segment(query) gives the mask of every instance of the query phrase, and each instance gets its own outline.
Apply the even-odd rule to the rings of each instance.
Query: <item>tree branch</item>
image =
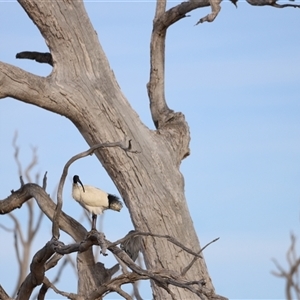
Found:
[[[132,297],[124,291],[119,287],[112,287],[111,290],[116,292],[125,299],[130,300],[132,300]]]
[[[59,254],[55,253],[47,262],[45,265],[45,269],[46,271],[52,268],[57,265],[58,262],[63,256]],[[55,279],[53,281],[53,285],[57,282],[59,281],[61,275],[63,270],[67,264],[70,260],[66,257],[65,257],[57,272]],[[42,300],[44,299],[49,287],[46,283],[45,285],[45,278],[44,278],[42,287],[40,289],[38,295],[38,300]]]
[[[84,297],[71,293],[69,293],[61,291],[54,286],[54,283],[53,285],[45,275],[43,282],[47,287],[48,288],[52,288],[54,292],[62,296],[72,300],[84,300]]]
[[[153,26],[150,49],[150,78],[147,87],[150,104],[150,108],[153,121],[156,127],[159,131],[165,141],[167,141],[172,148],[174,154],[174,159],[179,166],[183,158],[188,156],[190,152],[189,147],[190,137],[189,128],[182,113],[176,113],[168,107],[165,97],[165,88],[164,84],[165,72],[165,43],[168,27],[186,17],[189,12],[196,9],[210,5],[212,0],[196,0],[192,1],[183,2],[176,6],[166,11],[165,10],[165,2],[157,1],[156,11]],[[213,2],[213,6],[218,5],[217,2]]]
[[[300,8],[300,5],[294,4],[278,4],[277,1],[279,0],[246,0],[250,5],[257,6],[271,6],[277,8],[283,8],[287,7]],[[293,1],[295,0],[291,0],[289,1]]]
[[[168,293],[170,292],[168,288],[169,284],[189,290],[197,295],[198,295],[201,299],[203,295],[202,280],[189,281],[179,278],[176,273],[174,277],[173,271],[167,271],[161,270],[155,271],[145,270],[137,265],[120,249],[118,247],[109,245],[108,248],[111,251],[120,259],[125,262],[128,267],[134,272],[142,276],[140,279],[145,279],[145,277],[155,281],[158,285],[165,289]],[[191,285],[197,285],[196,288],[191,287]],[[122,274],[125,276],[126,274]]]
[[[184,277],[188,271],[196,261],[198,258],[199,257],[195,256],[187,267],[184,268],[181,273],[181,276]],[[218,240],[220,239],[218,238],[217,238],[213,240],[207,244],[202,248],[198,252],[197,254],[199,255],[200,253],[204,251],[204,249],[208,247],[211,244],[217,241]]]
[[[286,283],[285,291],[286,295],[286,299],[289,300],[295,299],[294,295],[298,299],[300,299],[300,284],[299,280],[300,268],[300,258],[296,251],[296,240],[295,236],[291,233],[291,244],[287,252],[286,256],[288,264],[288,270],[286,271],[283,269],[275,259],[273,259],[273,261],[278,270],[277,272],[273,271],[272,273],[276,276],[285,279]]]
[[[0,99],[8,97],[14,98],[23,102],[28,103],[65,116],[71,118],[65,112],[66,99],[61,97],[61,94],[66,94],[62,87],[57,89],[51,76],[45,77],[38,76],[6,63],[0,62]]]
[[[101,148],[114,147],[118,147],[127,152],[131,152],[136,153],[138,152],[134,150],[132,150],[131,140],[130,140],[123,142],[105,143],[97,144],[93,146],[87,150],[76,155],[71,158],[65,165],[59,182],[57,194],[57,204],[55,212],[53,219],[52,228],[52,233],[53,237],[59,239],[59,220],[62,207],[63,203],[62,194],[65,181],[68,171],[69,168],[72,163],[79,159],[93,154],[95,150]]]
[[[119,291],[122,291],[120,287],[124,284],[133,283],[139,280],[145,280],[150,279],[146,276],[142,276],[135,273],[127,273],[118,276],[112,279],[109,283],[103,284],[103,285],[92,292],[88,296],[86,300],[93,300],[98,298],[102,296],[106,293],[112,291],[116,291],[122,296],[124,297],[125,295],[121,295]],[[126,293],[125,299],[131,299],[131,297]]]
[[[22,176],[23,172],[22,171],[22,165],[19,159],[19,153],[20,149],[16,142],[17,142],[18,136],[18,131],[15,131],[14,137],[12,143],[13,149],[14,147],[14,158],[18,168],[18,171],[19,177]]]
[[[166,31],[167,27],[159,28],[160,21],[161,17],[164,13],[165,9],[166,1],[157,1],[156,10],[151,38],[150,51],[150,62],[151,66],[150,71],[150,80],[147,86],[148,94],[150,102],[150,108],[153,122],[156,128],[162,128],[167,121],[172,117],[173,111],[168,108],[165,98],[164,90],[164,80],[165,56],[165,45]]]
[[[135,231],[128,234],[123,238],[113,243],[112,243],[105,239],[105,244],[107,244],[107,248],[120,260],[126,264],[133,272],[140,276],[137,276],[127,272],[124,274],[113,279],[107,283],[102,284],[99,288],[90,295],[87,299],[95,299],[101,296],[105,293],[112,290],[116,291],[116,282],[118,282],[117,289],[119,289],[122,284],[128,283],[132,283],[138,280],[145,279],[150,279],[154,280],[167,291],[170,293],[168,286],[170,284],[187,289],[201,297],[205,291],[203,289],[206,283],[202,279],[191,281],[184,280],[182,274],[187,272],[190,267],[190,264],[181,275],[172,271],[161,270],[151,271],[144,270],[136,264],[120,249],[115,245],[122,243],[128,239],[133,238],[139,235],[146,236],[151,236],[164,238],[176,245],[180,247],[185,251],[193,255],[198,258],[202,258],[199,254],[194,252],[180,243],[175,239],[167,235],[159,235],[150,233],[138,232]],[[58,254],[68,254],[74,252],[84,252],[94,245],[98,245],[101,247],[98,236],[99,232],[90,232],[82,242],[69,245],[60,245],[54,249]],[[202,248],[200,252],[201,252],[210,244],[218,240],[217,238]]]
[[[8,216],[12,219],[15,225],[14,228],[14,232],[19,236],[20,240],[20,241],[24,246],[25,241],[23,236],[23,232],[22,232],[19,220],[13,215],[15,214],[10,213]]]
[[[78,243],[67,245],[62,246],[55,251],[60,254],[69,254],[73,252],[83,252],[87,250],[94,245],[103,246],[104,242],[98,242],[105,240],[105,248],[111,250],[111,247],[114,247],[125,242],[126,240],[131,239],[139,235],[142,236],[151,236],[161,238],[166,238],[170,242],[181,248],[188,253],[194,256],[202,259],[202,256],[200,254],[196,253],[176,240],[176,239],[168,235],[162,235],[145,232],[141,232],[135,231],[126,235],[125,237],[116,241],[112,243],[107,240],[103,238],[98,238],[101,233],[93,231],[89,233],[83,241]],[[210,244],[218,240],[220,238],[217,238],[205,246],[200,252],[200,253]]]
[[[210,5],[209,0],[202,0],[193,2],[189,1],[183,2],[165,12],[166,1],[157,1],[152,33],[151,37],[150,54],[151,65],[150,70],[150,79],[147,85],[148,94],[150,102],[150,107],[152,118],[156,128],[163,128],[168,121],[174,117],[174,111],[169,108],[166,102],[164,91],[165,91],[164,83],[165,73],[165,41],[168,27],[187,16],[186,14],[191,11],[198,8]]]
[[[18,292],[17,300],[24,300],[29,298],[34,288],[42,283],[44,278],[45,270],[45,264],[48,259],[55,253],[54,248],[58,246],[61,243],[57,241],[53,239],[47,243],[44,247],[35,254],[32,260],[30,267],[30,272],[21,286]]]
[[[47,79],[30,73],[23,70],[17,67],[10,65],[6,63],[0,62],[0,84],[1,88],[0,93],[0,98],[10,97],[21,100],[25,102],[40,106],[41,100],[40,102],[41,97],[45,103],[48,99],[44,99],[47,97],[45,92],[47,89],[48,83]]]
[[[18,234],[15,230],[14,235],[14,246],[17,260],[20,272],[19,273],[19,277],[20,279],[21,275],[23,267],[22,261],[20,253],[19,245],[18,240]],[[20,242],[23,247],[24,245],[24,243]],[[18,281],[18,287],[19,285],[20,281],[19,283]],[[21,238],[20,239],[21,241]]]
[[[0,214],[4,214],[9,212],[16,208],[21,206],[25,201],[31,198],[35,198],[40,208],[51,221],[52,221],[56,205],[54,203],[47,194],[44,189],[35,184],[27,184],[22,186],[19,190],[15,192],[10,196],[3,200],[0,200]],[[87,231],[81,224],[69,216],[62,212],[60,216],[59,224],[61,229],[71,236],[75,241],[82,241],[86,235]],[[89,278],[90,282],[97,281],[98,285],[100,280],[93,278],[94,270],[99,270],[95,267],[95,263],[92,251],[87,251],[83,254],[79,254],[77,258],[77,266],[84,265],[85,270],[87,270],[84,279],[86,280]]]
[[[133,288],[132,295],[134,296],[136,300],[143,300],[143,299],[140,294],[139,291],[139,282],[135,282],[132,284]]]
[[[116,241],[112,243],[109,243],[108,248],[124,243],[127,239],[133,238],[138,235],[143,236],[151,236],[161,238],[165,238],[170,242],[181,248],[188,253],[195,256],[199,258],[202,258],[202,256],[201,256],[179,242],[174,238],[168,235],[164,235],[154,234],[149,232],[145,232],[133,231],[133,232],[128,234],[123,238]],[[214,240],[215,241],[218,239]]]
[[[149,233],[137,232],[131,232],[124,238],[112,243],[104,239],[106,246],[114,255],[128,266],[134,272],[120,275],[106,283],[105,282],[96,290],[87,297],[85,299],[93,300],[104,295],[106,292],[115,291],[127,299],[132,299],[129,295],[121,290],[121,285],[128,283],[133,283],[139,280],[149,279],[153,280],[169,293],[171,292],[167,285],[174,285],[189,290],[197,295],[202,299],[205,292],[203,280],[188,281],[180,278],[181,276],[175,272],[163,270],[150,271],[144,270],[133,262],[128,255],[127,255],[120,249],[116,245],[120,243],[124,243],[125,239],[133,238],[139,235],[166,238],[171,242],[180,247],[184,250],[193,255],[200,257],[199,254],[195,253],[168,235],[163,236]],[[34,287],[42,283],[44,284],[40,291],[38,299],[40,300],[44,299],[45,293],[50,286],[55,292],[71,299],[78,300],[84,299],[79,295],[59,291],[44,275],[45,271],[53,267],[62,256],[60,255],[76,252],[80,253],[88,250],[93,245],[101,245],[98,236],[99,232],[93,232],[88,234],[82,242],[69,245],[64,245],[53,239],[44,246],[41,250],[37,252],[32,261],[30,268],[31,272],[26,279],[20,288],[17,300],[22,299],[28,299]],[[114,266],[111,271],[107,270],[111,275],[116,272]],[[202,251],[209,245],[216,239],[205,246]],[[60,219],[63,219],[63,214]],[[54,255],[54,252],[59,253]],[[28,186],[28,184],[23,186]]]
[[[17,292],[21,284],[24,280],[26,276],[30,260],[30,252],[32,243],[35,236],[40,226],[43,216],[42,210],[39,210],[39,214],[37,222],[34,227],[34,204],[33,199],[28,200],[30,201],[26,201],[26,206],[28,209],[28,214],[27,235],[23,234],[19,221],[11,212],[8,216],[12,218],[15,224],[14,236],[15,246],[15,250],[19,268],[19,273],[18,278],[15,289],[12,295],[16,295]],[[20,149],[17,143],[18,132],[16,130],[13,140],[12,144],[14,149],[14,158],[18,168],[21,183],[21,187],[24,183],[22,177],[23,173],[28,182],[32,182],[31,173],[32,169],[37,165],[38,161],[37,151],[37,147],[32,147],[32,158],[30,162],[23,172],[22,164],[19,159],[19,155]],[[38,176],[36,176],[36,183],[38,183]]]
[[[100,245],[98,236],[100,233],[95,231],[91,231],[93,232],[88,233],[84,239],[80,242],[72,244],[67,245],[63,245],[58,248],[55,249],[56,253],[63,255],[72,253],[77,252],[81,253],[86,251],[91,247],[94,245],[102,246]]]
[[[0,214],[6,214],[12,211],[17,208],[20,208],[24,202],[32,198],[35,198],[41,210],[45,213],[48,218],[52,221],[56,205],[55,204],[44,190],[36,184],[30,183],[24,185],[18,190],[12,193],[10,196],[3,200],[0,200]],[[78,222],[71,217],[62,212],[59,222],[60,228],[72,237],[75,241],[79,241],[83,240],[87,232],[85,228]]]
[[[6,226],[0,223],[0,228],[1,228],[6,231],[9,232],[14,232],[14,229],[6,227]]]
[[[12,298],[10,298],[4,289],[1,285],[0,283],[0,299],[3,300],[12,300]]]

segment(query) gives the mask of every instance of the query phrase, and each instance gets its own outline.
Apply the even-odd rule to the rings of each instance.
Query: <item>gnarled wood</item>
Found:
[[[45,264],[48,259],[55,253],[54,248],[60,244],[56,240],[52,240],[47,243],[44,247],[35,254],[32,260],[30,267],[30,272],[21,286],[18,293],[16,300],[24,300],[29,299],[32,292],[34,288],[38,285],[42,284],[44,278],[45,272]]]
[[[54,214],[56,207],[55,203],[51,199],[45,191],[45,190],[36,184],[25,184],[18,190],[14,192],[4,200],[0,200],[0,212],[4,214],[20,207],[23,203],[29,199],[34,198],[41,209],[48,218],[53,221]],[[105,268],[103,264],[95,263],[93,253],[91,247],[84,252],[77,255],[77,265],[79,277],[79,294],[85,294],[81,291],[88,289],[94,289],[108,280],[113,274]],[[78,222],[63,212],[59,216],[59,223],[60,229],[64,231],[68,234],[77,242],[83,241],[87,233],[84,227]],[[46,257],[42,264],[34,265],[33,263],[31,268],[32,272],[27,276],[24,287],[20,289],[18,299],[27,299],[31,294],[36,285],[41,284],[41,280],[35,280],[35,271],[41,278],[41,267],[46,268],[45,265],[47,260],[55,251],[50,255],[42,255]],[[43,251],[48,251],[50,246],[46,245]],[[41,257],[41,254],[37,254],[37,258]],[[51,245],[51,251],[53,250],[52,243]],[[25,295],[24,298],[20,295]],[[33,262],[37,261],[35,258]]]
[[[148,88],[150,98],[153,120],[159,130],[153,132],[143,124],[122,93],[101,47],[96,34],[88,18],[82,1],[58,1],[48,2],[36,0],[18,0],[23,8],[41,32],[50,50],[53,62],[53,69],[50,75],[45,78],[33,75],[11,65],[0,63],[0,99],[9,96],[65,116],[72,121],[90,146],[101,143],[130,139],[137,153],[129,153],[117,148],[98,149],[95,153],[116,185],[129,211],[135,229],[144,232],[153,232],[174,237],[182,244],[196,252],[200,252],[200,247],[187,206],[184,194],[184,181],[179,169],[182,159],[189,154],[189,129],[182,113],[174,113],[167,105],[162,92],[164,88],[163,81],[164,40],[168,26],[185,16],[188,11],[205,5],[209,2],[180,4],[176,9],[164,12],[164,3],[160,4],[154,24],[151,53],[152,57],[151,76]],[[144,237],[144,254],[146,266],[150,270],[171,270],[179,274],[191,261],[191,255],[162,239],[154,237]],[[79,280],[78,295],[86,295],[98,285],[96,265],[91,255],[91,250],[77,255]],[[206,280],[207,295],[214,295],[214,289],[203,259],[198,259],[181,280],[188,282]],[[153,280],[152,285],[154,297],[167,300],[172,295],[179,299],[191,299],[197,297],[188,289],[184,289],[178,286],[169,286],[169,294]],[[62,214],[59,223],[60,228],[66,231],[78,241],[86,230],[73,231],[74,220]],[[53,217],[55,206],[51,200],[51,212]],[[49,214],[50,210],[42,205],[42,209]]]

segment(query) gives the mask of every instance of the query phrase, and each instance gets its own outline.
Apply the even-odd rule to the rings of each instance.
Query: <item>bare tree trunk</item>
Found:
[[[67,117],[72,121],[90,146],[98,143],[122,141],[130,138],[132,147],[138,153],[127,153],[118,148],[105,148],[96,151],[96,155],[116,185],[129,211],[133,224],[137,230],[172,236],[195,252],[199,251],[200,247],[187,206],[184,194],[184,180],[179,168],[182,159],[189,154],[189,129],[182,113],[175,113],[169,109],[161,95],[163,88],[163,76],[153,67],[148,88],[153,119],[157,127],[156,131],[149,130],[141,121],[122,93],[107,60],[81,1],[57,1],[48,2],[36,0],[19,0],[19,2],[43,35],[51,52],[53,61],[53,72],[46,78],[33,75],[11,65],[0,63],[0,98],[11,97],[43,108]],[[178,277],[193,258],[178,247],[162,239],[148,237],[144,239],[144,255],[147,268],[151,270],[169,270]],[[84,295],[99,284],[93,277],[97,272],[91,254],[86,254],[79,257],[81,269],[87,264],[89,272],[79,272],[79,294]],[[206,267],[204,259],[198,259],[183,277],[189,280],[204,280],[207,299],[214,295],[214,289]],[[199,298],[186,289],[170,286],[170,292],[177,300]],[[163,289],[152,281],[153,296],[157,299],[167,299],[172,297]],[[159,70],[163,69],[164,52],[162,48],[155,57],[160,65]],[[162,47],[162,41],[152,39],[152,51],[156,51],[156,47]],[[158,8],[156,18],[163,14],[165,7]],[[185,11],[198,7],[194,4]],[[208,1],[203,1],[202,6],[207,5]]]

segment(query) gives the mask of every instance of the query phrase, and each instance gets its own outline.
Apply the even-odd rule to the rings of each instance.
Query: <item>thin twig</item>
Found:
[[[186,266],[183,270],[181,274],[182,277],[184,277],[188,271],[196,261],[199,258],[195,256],[189,264],[189,265]],[[206,248],[211,244],[217,241],[218,240],[220,239],[218,238],[217,238],[213,240],[207,244],[202,248],[201,248],[197,254],[199,254]]]
[[[18,219],[17,219],[13,213],[9,213],[8,216],[9,217],[13,220],[15,226],[14,231],[19,235],[21,243],[22,243],[23,246],[25,242],[25,241],[22,230],[21,229],[20,223]]]
[[[27,181],[28,182],[32,182],[32,180],[30,174],[31,170],[38,164],[37,147],[31,147],[33,156],[32,155],[32,160],[27,167],[24,172],[25,177]]]
[[[11,228],[9,228],[0,223],[0,228],[1,228],[6,231],[8,232],[12,232],[15,230]]]
[[[113,291],[117,292],[119,295],[128,300],[132,300],[132,297],[124,291],[119,287],[115,287],[114,289],[113,287]]]
[[[171,285],[186,289],[197,295],[203,300],[205,291],[204,287],[205,283],[203,279],[189,281],[184,279],[175,272],[166,270],[146,270],[137,265],[127,254],[118,247],[116,245],[125,240],[124,238],[112,243],[106,239],[105,242],[107,245],[107,249],[113,253],[119,262],[121,261],[124,270],[124,274],[114,278],[100,287],[89,295],[85,295],[87,300],[102,297],[107,293],[113,290],[117,291],[120,286],[124,284],[131,283],[141,280],[150,279],[154,281],[171,295],[172,299],[176,299],[169,288],[169,285]],[[85,251],[94,245],[99,245],[98,232],[88,233],[88,234],[83,242],[67,245],[60,244],[54,249],[57,253],[64,254],[75,252],[83,252]],[[165,236],[140,232],[134,232],[131,234],[127,234],[125,239],[138,235],[151,236],[163,238],[167,238],[171,242],[185,250],[187,252],[199,258],[201,256],[181,244],[169,236]],[[204,250],[208,245],[219,239],[216,239],[202,248],[200,252]],[[125,271],[125,267],[123,265],[126,265],[132,272]],[[72,295],[74,300],[79,295]],[[126,299],[127,295],[123,295]]]
[[[15,151],[14,153],[14,157],[17,164],[18,169],[18,173],[20,177],[21,176],[23,172],[22,171],[22,165],[19,159],[19,146],[17,146],[16,142],[18,138],[18,131],[15,131],[15,132],[12,144]]]
[[[123,238],[118,240],[111,244],[109,244],[109,247],[114,246],[115,246],[122,243],[129,238],[131,238],[137,235],[146,236],[150,236],[160,238],[165,238],[170,242],[181,248],[187,252],[187,253],[191,254],[200,258],[202,258],[201,256],[179,242],[174,238],[168,235],[163,235],[155,234],[148,232],[144,232],[134,231]]]
[[[54,286],[46,276],[44,276],[43,282],[46,286],[51,288],[54,292],[60,295],[69,299],[81,299],[79,298],[74,294],[65,292],[58,289]]]
[[[132,282],[133,289],[132,294],[133,292],[133,296],[137,299],[135,300],[143,300],[143,299],[140,294],[139,291],[139,283],[141,282],[137,281],[133,283]],[[142,261],[141,256],[138,256],[136,264],[137,263],[141,268],[142,266]]]
[[[20,269],[21,269],[23,264],[22,263],[21,257],[20,254],[18,239],[18,236],[16,232],[14,232],[14,246],[15,250],[18,263]]]
[[[43,211],[40,210],[39,214],[38,219],[34,228],[32,228],[31,235],[32,239],[35,236],[37,232],[40,228],[41,223],[44,215]]]
[[[289,266],[288,270],[284,270],[274,258],[273,261],[275,265],[278,270],[277,272],[273,271],[272,270],[272,274],[278,277],[284,278],[286,282],[285,291],[286,295],[286,299],[289,300],[296,299],[294,298],[300,299],[299,275],[300,271],[300,258],[297,254],[296,249],[296,240],[295,236],[291,233],[291,244],[286,254],[287,261]]]
[[[143,299],[140,294],[139,291],[139,281],[135,282],[132,284],[133,288],[133,296],[134,296],[136,300],[143,300]]]

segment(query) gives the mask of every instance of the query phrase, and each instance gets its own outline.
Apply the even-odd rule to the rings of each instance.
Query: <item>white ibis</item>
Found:
[[[95,187],[87,185],[83,185],[78,175],[75,175],[73,178],[72,195],[73,199],[77,201],[82,207],[92,214],[92,230],[96,230],[96,220],[98,214],[102,214],[104,210],[109,209],[119,211],[122,209],[123,205],[117,196],[107,193]]]

